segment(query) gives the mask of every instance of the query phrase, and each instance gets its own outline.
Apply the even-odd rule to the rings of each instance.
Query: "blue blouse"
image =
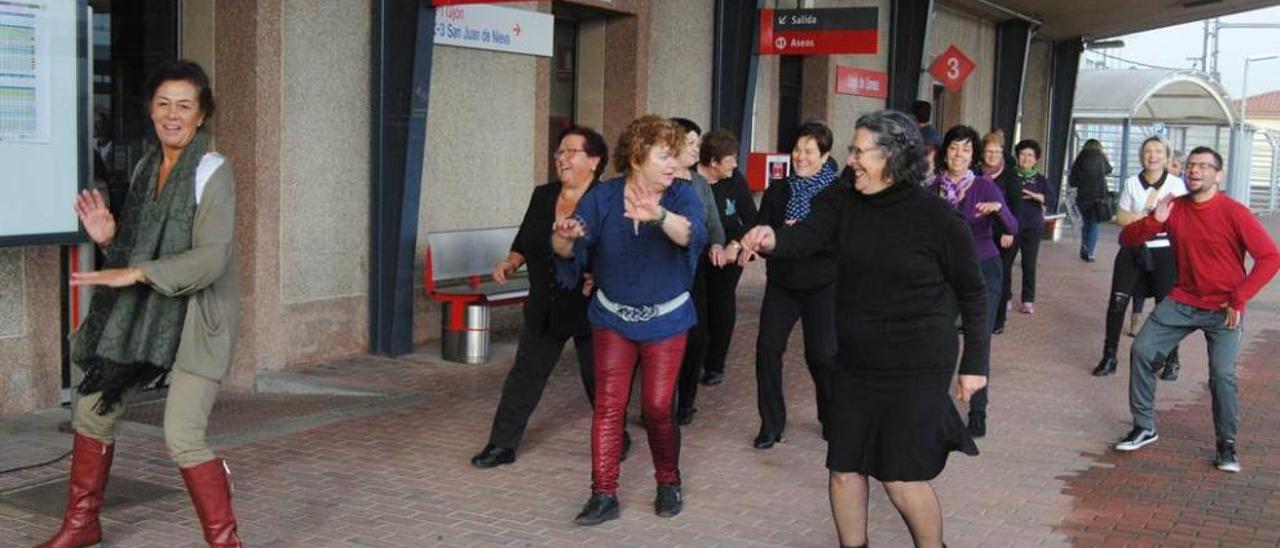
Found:
[[[567,259],[557,256],[556,271],[559,282],[566,287],[575,287],[582,273],[591,270],[595,286],[614,303],[633,306],[653,305],[670,301],[692,288],[701,250],[706,246],[708,236],[703,217],[703,204],[689,182],[678,180],[665,190],[659,201],[664,208],[687,219],[691,224],[690,242],[684,248],[671,241],[660,227],[641,224],[637,235],[633,220],[624,216],[625,176],[595,184],[578,203],[575,214],[585,225],[586,236],[574,242],[573,257]],[[643,321],[626,321],[604,307],[596,295],[588,306],[588,319],[593,327],[610,329],[630,340],[639,342],[661,340],[685,332],[697,322],[694,304],[690,298],[674,311]]]

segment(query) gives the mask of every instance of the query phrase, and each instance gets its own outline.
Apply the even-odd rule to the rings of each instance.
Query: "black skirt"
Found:
[[[917,375],[891,378],[874,378],[856,377],[843,367],[838,367],[832,378],[827,468],[836,472],[854,472],[884,481],[923,481],[933,479],[943,470],[950,451],[960,451],[975,457],[979,453],[949,395],[952,378],[949,373],[922,373]]]

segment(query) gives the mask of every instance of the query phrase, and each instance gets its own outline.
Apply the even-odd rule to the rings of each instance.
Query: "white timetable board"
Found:
[[[0,246],[59,244],[84,241],[73,208],[76,193],[88,181],[87,80],[87,8],[84,0],[0,0]]]

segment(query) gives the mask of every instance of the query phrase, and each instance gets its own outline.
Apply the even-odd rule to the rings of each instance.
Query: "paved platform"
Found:
[[[739,324],[724,385],[700,389],[696,421],[684,430],[681,465],[686,488],[685,513],[669,520],[652,515],[653,471],[640,425],[630,424],[637,445],[621,474],[622,519],[586,529],[570,521],[590,493],[589,412],[568,350],[550,383],[515,464],[491,470],[474,470],[467,459],[484,445],[501,384],[515,351],[510,333],[495,340],[495,360],[484,366],[443,363],[434,347],[397,359],[362,357],[292,370],[291,377],[383,396],[358,404],[359,411],[315,414],[316,397],[296,401],[276,396],[215,413],[220,451],[232,464],[241,534],[249,546],[292,547],[341,546],[834,546],[835,538],[826,499],[823,443],[818,435],[811,385],[803,366],[801,337],[794,333],[785,370],[790,422],[786,442],[767,452],[750,448],[757,426],[753,350],[763,277],[758,269],[748,272],[741,291]],[[1244,471],[1233,476],[1214,469],[1204,340],[1194,336],[1184,345],[1182,379],[1159,384],[1160,440],[1136,453],[1120,454],[1109,447],[1128,430],[1126,359],[1117,375],[1098,379],[1088,375],[1099,356],[1115,234],[1105,229],[1096,264],[1079,261],[1074,240],[1046,244],[1042,250],[1036,315],[1011,314],[1007,334],[994,337],[989,436],[979,441],[980,457],[954,456],[934,484],[942,502],[949,546],[1280,546],[1280,369],[1280,283],[1272,283],[1250,308],[1240,370],[1242,420],[1239,444]],[[150,547],[200,546],[195,514],[182,491],[107,509],[103,522],[109,546]],[[140,419],[121,433],[113,476],[182,490],[152,419]],[[69,436],[55,432],[65,409],[0,419],[0,464],[52,459],[71,444]],[[31,546],[54,531],[59,522],[19,503],[0,503],[0,547]],[[872,488],[869,538],[874,546],[909,546],[908,533],[882,491]],[[66,460],[52,465],[0,476],[0,495],[65,479]],[[1267,219],[1273,237],[1280,236],[1280,219]],[[335,398],[333,407],[349,408],[355,400]],[[291,420],[272,421],[276,409]]]

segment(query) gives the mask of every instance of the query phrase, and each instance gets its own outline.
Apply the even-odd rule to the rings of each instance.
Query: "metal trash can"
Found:
[[[466,364],[481,364],[487,362],[490,356],[490,313],[489,306],[485,304],[461,304],[454,302],[444,302],[442,308],[442,357],[447,360]],[[451,318],[455,307],[459,306],[465,306],[460,324],[455,324]]]

